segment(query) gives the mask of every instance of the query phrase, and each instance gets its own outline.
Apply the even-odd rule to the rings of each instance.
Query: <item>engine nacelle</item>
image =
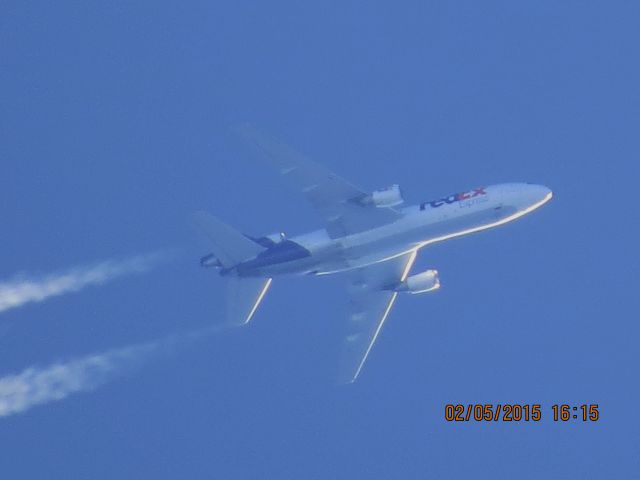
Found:
[[[205,256],[203,256],[200,260],[200,265],[203,267],[212,267],[217,268],[222,267],[222,265],[220,261],[216,258],[214,254],[209,254]]]
[[[406,292],[414,294],[425,293],[436,290],[440,287],[439,276],[437,270],[425,270],[427,271],[410,276],[396,288],[396,291]]]
[[[379,190],[372,192],[370,199],[373,204],[378,207],[391,207],[399,205],[405,202],[404,201],[400,188],[398,184],[395,184],[385,189]]]
[[[277,232],[264,236],[258,238],[250,237],[255,241],[266,248],[274,247],[273,246],[280,243],[286,239],[285,233],[281,232]]]
[[[285,240],[287,235],[283,232],[277,232],[265,236],[264,238],[266,238],[277,244]]]

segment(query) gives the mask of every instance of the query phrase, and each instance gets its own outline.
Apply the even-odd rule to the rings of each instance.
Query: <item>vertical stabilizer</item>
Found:
[[[254,257],[266,249],[257,243],[248,238],[240,232],[222,222],[215,217],[203,211],[193,213],[191,219],[194,225],[207,236],[212,243],[215,256],[220,262],[224,268],[231,268],[243,261]]]
[[[207,236],[213,245],[213,255],[209,255],[200,260],[203,266],[220,266],[226,269],[231,269],[243,261],[250,259],[267,249],[266,248],[206,212],[200,211],[193,214],[191,218],[193,224]],[[232,270],[228,276],[227,309],[226,324],[236,326],[247,324],[252,318],[271,284],[272,278],[248,277],[240,277]]]

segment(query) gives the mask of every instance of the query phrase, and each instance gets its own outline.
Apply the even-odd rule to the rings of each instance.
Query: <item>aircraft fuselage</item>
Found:
[[[318,230],[282,241],[254,258],[235,267],[239,276],[255,276],[270,277],[286,274],[309,274],[324,275],[358,268],[383,261],[421,248],[427,245],[495,227],[516,219],[540,207],[552,197],[552,191],[545,186],[520,183],[508,183],[473,189],[401,209],[403,216],[395,222],[376,228],[337,238],[330,238],[326,230]]]

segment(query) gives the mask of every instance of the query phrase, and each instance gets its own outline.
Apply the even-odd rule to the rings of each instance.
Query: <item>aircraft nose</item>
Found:
[[[553,194],[551,189],[543,185],[529,184],[529,190],[532,197],[535,203],[545,203],[552,198]]]

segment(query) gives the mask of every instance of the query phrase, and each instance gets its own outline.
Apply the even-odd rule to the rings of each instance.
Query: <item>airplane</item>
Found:
[[[281,142],[249,125],[239,127],[239,133],[262,152],[262,157],[277,170],[293,190],[302,193],[324,220],[325,228],[290,238],[281,232],[256,238],[243,234],[202,210],[193,214],[192,221],[210,240],[214,252],[201,258],[202,267],[212,267],[229,280],[227,322],[233,325],[245,325],[252,319],[271,284],[274,277],[293,274],[316,275],[344,274],[348,280],[349,307],[347,332],[345,336],[338,383],[351,383],[357,380],[399,293],[420,294],[435,291],[441,286],[437,270],[431,269],[416,273],[410,272],[419,251],[429,245],[503,225],[536,210],[552,198],[552,190],[542,185],[523,183],[505,183],[470,189],[411,206],[405,206],[399,185],[370,192],[361,189]]]

